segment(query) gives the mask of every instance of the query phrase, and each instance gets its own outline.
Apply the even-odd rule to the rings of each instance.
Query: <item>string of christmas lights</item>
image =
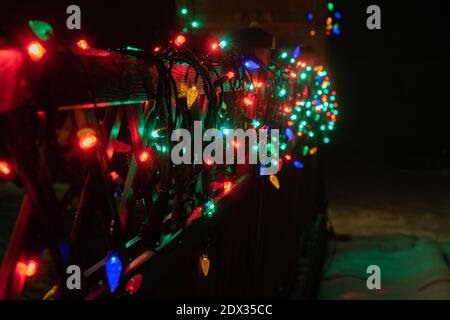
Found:
[[[313,37],[317,35],[317,31],[318,27],[326,36],[337,36],[342,33],[341,24],[342,24],[343,14],[337,9],[336,0],[332,1],[319,2],[327,8],[317,8],[311,11],[306,13],[307,24],[309,31],[309,36]],[[195,32],[204,27],[204,24],[195,16],[190,8],[183,4],[179,6],[178,15],[180,26],[180,30],[184,33],[190,33]],[[322,12],[322,9],[325,11],[325,21],[319,21],[319,17],[323,16],[318,11]]]
[[[320,28],[324,30],[324,34],[327,36],[339,36],[342,32],[341,25],[341,21],[343,17],[342,13],[336,9],[336,5],[334,1],[325,2],[326,8],[325,22],[319,21],[317,17],[322,16],[316,12],[308,12],[306,17],[308,22],[309,30],[309,36],[314,37],[317,33],[317,27],[320,26]]]
[[[143,96],[138,95],[121,101],[99,101],[98,97],[92,95],[92,102],[81,106],[65,106],[58,111],[59,123],[45,121],[47,117],[58,118],[49,110],[36,110],[38,126],[46,127],[46,135],[38,139],[52,141],[52,148],[47,148],[45,143],[37,143],[48,159],[60,159],[66,166],[58,166],[70,187],[59,206],[68,212],[77,211],[77,219],[84,211],[83,203],[76,209],[70,209],[73,202],[89,199],[88,190],[98,189],[96,195],[105,192],[109,206],[98,208],[107,213],[102,217],[108,225],[108,256],[105,262],[106,277],[111,293],[121,290],[121,277],[125,275],[128,267],[124,258],[137,243],[141,244],[140,254],[163,247],[167,240],[199,218],[214,219],[220,198],[227,195],[244,175],[252,172],[248,165],[206,163],[189,165],[174,165],[169,158],[175,143],[170,138],[173,131],[182,128],[192,132],[194,120],[202,122],[204,129],[217,128],[226,137],[231,130],[253,128],[269,131],[280,129],[280,151],[275,150],[271,142],[264,146],[271,155],[279,152],[277,164],[281,170],[285,164],[298,169],[304,168],[305,157],[316,155],[319,146],[329,143],[338,115],[338,103],[327,71],[321,66],[311,66],[302,61],[299,49],[294,50],[293,56],[283,53],[267,65],[254,56],[242,52],[230,43],[227,37],[196,38],[194,34],[188,37],[186,32],[175,35],[168,43],[147,50],[128,46],[115,51],[93,49],[86,39],[80,39],[63,53],[76,58],[87,78],[92,79],[91,71],[85,65],[89,59],[111,57],[114,67],[124,63],[123,71],[144,70],[144,76],[137,78],[140,84],[152,82]],[[37,37],[20,49],[34,65],[42,63],[46,66],[56,54],[52,28],[47,24],[34,22],[29,24]],[[0,177],[9,181],[25,176],[18,161],[11,155],[0,159]],[[16,265],[16,276],[23,280],[36,274],[40,263],[34,258],[35,252],[28,252]],[[130,277],[122,289],[131,295],[139,289],[142,277]],[[71,246],[76,258],[77,250],[83,239],[76,232],[82,222],[74,221]],[[133,229],[132,212],[138,210],[138,203],[142,203],[145,214],[137,231]],[[206,277],[212,265],[206,253],[200,257],[201,270]],[[267,177],[276,190],[283,187],[275,174]],[[191,28],[197,29],[201,24],[195,20],[190,22]],[[95,95],[96,90],[90,82],[90,94]],[[187,16],[188,10],[182,7],[181,14]],[[246,146],[233,144],[237,151]],[[84,168],[85,174],[79,174],[79,168]],[[257,145],[253,153],[263,146]]]

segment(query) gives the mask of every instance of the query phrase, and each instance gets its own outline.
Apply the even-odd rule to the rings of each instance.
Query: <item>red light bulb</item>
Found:
[[[78,41],[77,44],[78,47],[83,50],[87,50],[91,48],[90,47],[88,43],[85,39],[82,39]]]
[[[186,37],[180,34],[181,35],[176,36],[175,40],[174,41],[175,45],[180,46],[182,46],[186,41]]]
[[[80,147],[85,150],[90,149],[94,146],[95,146],[97,139],[94,135],[90,135],[90,134],[81,139],[80,143]]]
[[[11,171],[11,169],[9,165],[6,161],[0,161],[0,173],[5,176],[6,176],[10,175]]]
[[[111,173],[109,174],[112,180],[113,181],[117,181],[120,177],[116,171],[111,171],[113,172],[109,172]]]
[[[150,158],[150,153],[147,151],[142,151],[139,155],[139,157],[138,158],[141,163],[143,163],[149,160]]]
[[[31,59],[32,60],[36,62],[42,59],[46,52],[45,48],[38,42],[34,42],[30,43],[27,50],[28,50],[28,53]]]
[[[25,276],[30,277],[34,276],[37,272],[38,268],[38,264],[37,262],[33,260],[29,260],[26,264],[24,261],[21,261],[17,262],[16,267],[16,272],[21,276]]]
[[[214,43],[211,45],[211,49],[214,51],[217,50],[219,46],[218,43]]]
[[[27,277],[31,277],[35,275],[37,273],[38,267],[38,263],[36,261],[32,260],[29,260],[27,264],[25,270],[25,274]]]
[[[26,276],[25,275],[25,272],[27,267],[25,262],[21,261],[19,261],[18,263],[17,261],[16,268],[16,273],[22,277]]]
[[[243,102],[245,106],[251,106],[253,103],[251,99],[247,97],[246,96],[243,100]]]
[[[252,83],[255,88],[261,88],[263,86],[263,82],[259,81],[260,82],[256,81],[252,81],[254,82]]]
[[[95,134],[94,130],[93,130],[89,128],[86,128],[79,131],[78,131],[77,135],[79,139],[79,146],[82,150],[86,150],[86,151],[91,149],[97,144],[97,140],[98,140]]]
[[[142,274],[138,274],[134,276],[127,282],[126,287],[126,292],[128,292],[130,294],[134,294],[140,289],[143,279],[143,278]]]

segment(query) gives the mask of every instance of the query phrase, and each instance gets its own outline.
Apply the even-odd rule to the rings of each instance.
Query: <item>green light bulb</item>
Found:
[[[152,137],[154,138],[158,138],[159,136],[158,130],[154,130],[151,134]]]
[[[52,26],[48,23],[44,21],[36,20],[31,20],[27,22],[30,28],[31,28],[33,32],[39,39],[43,41],[47,41],[53,34],[53,30]]]
[[[256,128],[257,128],[262,124],[257,120],[252,120],[251,125]]]
[[[307,156],[307,155],[309,151],[309,147],[307,146],[306,145],[303,149],[302,153],[304,157]]]
[[[127,46],[126,49],[126,50],[138,52],[143,50],[140,49],[132,46]]]
[[[191,25],[193,29],[194,28],[198,28],[199,27],[199,23],[196,21],[192,21]]]
[[[205,205],[205,211],[208,218],[210,218],[214,215],[216,208],[215,204],[213,200],[209,200]]]
[[[229,43],[225,40],[221,40],[219,43],[219,45],[222,49],[226,47],[228,44]]]
[[[183,15],[187,15],[188,11],[188,9],[186,8],[182,8],[180,11],[181,14]]]

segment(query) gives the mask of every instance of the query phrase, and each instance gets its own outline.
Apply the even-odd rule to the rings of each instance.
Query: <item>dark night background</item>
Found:
[[[448,85],[449,59],[449,51],[447,40],[449,28],[447,15],[443,1],[341,1],[340,5],[345,16],[342,36],[333,38],[331,48],[331,68],[343,110],[336,147],[349,147],[348,152],[357,151],[370,160],[414,168],[437,165],[433,162],[448,161],[443,153],[449,146],[449,130],[446,112],[449,106],[446,96],[446,89]],[[371,4],[376,4],[380,6],[382,14],[382,30],[367,30],[366,25],[366,8]]]

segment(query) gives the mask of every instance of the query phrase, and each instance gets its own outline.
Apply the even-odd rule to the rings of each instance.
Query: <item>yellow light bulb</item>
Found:
[[[202,272],[206,278],[209,272],[210,266],[210,261],[207,255],[205,254],[201,256],[200,260],[200,264]]]
[[[272,184],[276,189],[280,189],[280,184],[278,178],[274,175],[270,175],[269,179]]]

